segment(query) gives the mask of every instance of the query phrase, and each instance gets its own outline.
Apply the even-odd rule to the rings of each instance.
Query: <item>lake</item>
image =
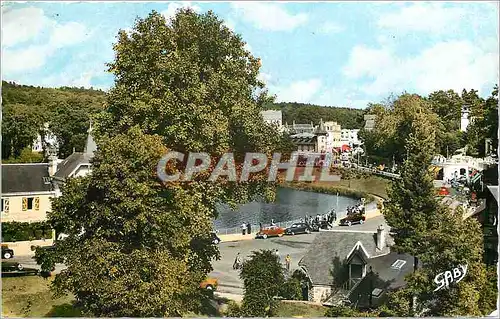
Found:
[[[227,205],[220,205],[218,208],[219,216],[214,222],[216,229],[236,227],[240,226],[243,222],[255,225],[261,224],[269,224],[273,218],[275,222],[283,222],[302,218],[306,215],[311,216],[315,216],[318,214],[325,214],[333,208],[337,209],[337,219],[343,218],[347,207],[359,203],[359,199],[342,196],[338,197],[338,210],[336,206],[337,196],[333,195],[297,190],[288,188],[277,188],[276,202],[270,203],[252,202],[242,205],[235,211],[231,210]]]

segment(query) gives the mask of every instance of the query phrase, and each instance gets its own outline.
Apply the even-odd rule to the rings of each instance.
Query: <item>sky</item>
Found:
[[[392,95],[405,92],[426,95],[433,91],[450,89],[460,92],[464,89],[476,89],[484,98],[490,94],[499,77],[498,3],[493,2],[217,2],[7,2],[2,1],[2,79],[22,84],[49,87],[69,86],[98,88],[106,90],[113,86],[113,76],[106,72],[106,63],[112,62],[114,57],[113,47],[119,29],[132,29],[136,17],[144,18],[154,9],[170,19],[180,7],[190,7],[200,13],[212,10],[235,32],[241,35],[251,53],[262,60],[260,77],[279,101],[309,103],[322,105],[364,108],[367,104],[380,102]]]

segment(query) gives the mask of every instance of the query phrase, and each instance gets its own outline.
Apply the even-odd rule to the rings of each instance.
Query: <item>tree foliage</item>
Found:
[[[284,270],[278,256],[274,254],[271,250],[254,251],[251,258],[244,263],[241,271],[240,276],[244,284],[244,296],[242,306],[242,310],[245,315],[250,317],[259,316],[272,316],[277,304],[276,298],[282,290],[281,287],[285,281],[284,276]]]
[[[471,154],[477,156],[485,156],[485,139],[490,138],[492,143],[492,151],[497,150],[498,148],[498,85],[496,85],[491,94],[486,100],[482,99],[477,95],[477,91],[472,90],[469,92],[465,91],[463,93],[466,97],[467,105],[470,105],[470,123],[466,133],[467,143]]]
[[[451,211],[436,200],[433,183],[433,177],[429,170],[435,145],[435,137],[434,114],[427,112],[422,108],[410,116],[414,119],[408,127],[406,147],[407,155],[401,170],[401,180],[393,182],[388,192],[389,198],[383,211],[385,217],[394,234],[395,250],[414,255],[414,272],[406,278],[407,287],[391,299],[389,305],[395,314],[409,316],[414,315],[413,305],[416,313],[431,316],[446,316],[469,315],[474,316],[485,314],[484,309],[478,306],[486,279],[485,266],[482,262],[483,256],[482,232],[477,221],[472,219],[463,220],[463,210]],[[464,280],[445,289],[434,292],[436,285],[433,280],[437,274],[450,270],[461,265],[468,265],[468,273]]]
[[[212,161],[209,170],[194,175],[191,181],[161,182],[157,175],[157,167],[161,157],[168,151],[209,153],[217,160],[225,151],[234,153],[238,174],[246,152],[271,153],[281,146],[282,138],[272,127],[265,125],[259,113],[265,101],[270,101],[262,84],[257,79],[260,63],[245,48],[242,39],[227,28],[212,12],[198,14],[188,9],[181,9],[171,21],[154,11],[145,18],[137,20],[131,33],[120,31],[115,46],[116,59],[108,67],[117,79],[107,98],[108,108],[96,117],[95,136],[98,146],[91,175],[68,181],[63,190],[63,196],[55,199],[49,219],[55,229],[69,235],[57,249],[69,268],[56,277],[55,290],[72,292],[89,316],[179,316],[191,311],[198,312],[203,298],[198,285],[212,269],[211,261],[218,256],[218,250],[211,242],[210,233],[218,202],[234,204],[258,198],[274,199],[275,183],[268,183],[266,172],[252,175],[249,182],[237,183],[224,178],[212,183],[208,179],[217,161]],[[169,174],[180,172],[183,177],[187,158],[175,164],[171,161],[159,168]]]

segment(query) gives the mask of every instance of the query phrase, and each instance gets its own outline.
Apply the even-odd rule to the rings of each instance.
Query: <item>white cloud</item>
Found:
[[[322,86],[321,80],[317,79],[310,79],[308,80],[296,81],[287,86],[278,87],[270,86],[269,89],[270,93],[277,95],[277,102],[291,102],[310,103],[313,97],[318,93]]]
[[[271,81],[272,77],[270,74],[264,72],[260,72],[257,78],[261,81],[267,84],[268,83]]]
[[[2,10],[3,21],[2,30],[2,44],[4,47],[8,47],[31,40],[41,33],[43,29],[54,23],[45,16],[43,10],[38,8],[28,7],[30,8],[26,8],[11,10]]]
[[[402,58],[398,56],[394,50],[386,47],[379,49],[373,49],[362,46],[355,47],[352,51],[348,62],[342,73],[348,77],[355,79],[368,79],[372,81],[361,88],[365,93],[376,96],[386,95],[392,92],[399,93],[405,90],[416,90],[416,93],[427,94],[435,90],[446,89],[452,89],[459,92],[463,89],[476,89],[483,93],[488,93],[491,85],[498,80],[498,47],[494,45],[496,39],[485,39],[477,43],[466,41],[447,41],[437,43],[416,55]]]
[[[445,7],[442,3],[432,2],[419,2],[403,7],[397,11],[384,14],[380,16],[377,22],[378,26],[383,28],[392,29],[393,31],[405,33],[412,32],[430,31],[435,32],[450,32],[450,29],[462,26],[459,22],[467,12],[464,8],[450,7]]]
[[[4,27],[3,32],[8,35],[2,40],[6,47],[3,51],[2,67],[4,75],[10,76],[14,73],[24,72],[42,67],[48,58],[57,52],[57,50],[63,47],[77,44],[85,40],[89,37],[88,31],[84,25],[74,22],[60,24],[44,15],[43,10],[34,8],[26,8],[24,9],[12,10],[4,14],[8,16],[7,23],[4,19]],[[46,43],[40,44],[33,44],[26,47],[14,49],[8,49],[10,46],[31,40],[37,39],[44,34],[49,35]]]
[[[167,20],[172,19],[175,15],[178,9],[185,9],[189,8],[198,13],[201,12],[201,8],[197,5],[193,5],[189,2],[171,2],[168,6],[166,10],[162,11],[161,14],[164,15]]]
[[[51,35],[50,40],[51,45],[57,48],[77,44],[85,40],[88,36],[88,32],[85,26],[79,23],[74,22],[70,22],[63,25],[57,25],[54,29]]]
[[[338,33],[344,30],[345,29],[341,26],[333,22],[330,21],[323,23],[318,31],[324,34],[329,34]]]
[[[308,15],[303,13],[293,14],[288,13],[284,8],[282,4],[254,2],[233,2],[231,5],[236,12],[242,19],[253,24],[256,28],[264,30],[277,31],[292,30],[304,24],[308,21]]]

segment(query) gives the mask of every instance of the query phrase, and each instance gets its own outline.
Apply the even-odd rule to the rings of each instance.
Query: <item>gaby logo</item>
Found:
[[[249,180],[250,174],[257,173],[267,170],[268,176],[267,180],[270,182],[276,181],[279,170],[287,170],[286,181],[294,181],[296,170],[300,155],[294,152],[288,162],[281,162],[281,153],[274,153],[270,163],[266,154],[256,153],[246,153],[244,160],[241,166],[241,171],[238,177],[234,155],[233,153],[225,153],[217,162],[216,167],[212,170],[208,180],[214,182],[221,177],[226,177],[230,181],[235,181],[245,182]],[[209,170],[213,162],[209,154],[205,153],[189,153],[186,162],[186,155],[178,152],[167,152],[158,163],[157,170],[158,177],[164,182],[181,181],[190,181],[195,174]],[[310,153],[305,156],[307,159],[305,165],[304,173],[297,179],[300,181],[307,181],[312,182],[317,179],[313,174],[314,167],[322,156],[320,153]],[[323,162],[321,173],[319,177],[319,181],[331,182],[340,180],[340,176],[336,175],[330,175],[330,159],[326,158]],[[168,175],[165,169],[166,165],[171,161],[185,162],[185,172],[177,172],[174,174]]]
[[[451,271],[446,271],[439,274],[435,277],[434,281],[438,286],[434,291],[434,292],[439,290],[443,288],[448,288],[451,283],[454,282],[458,283],[459,282],[465,277],[467,270],[468,265],[460,265],[459,267],[455,268]]]

